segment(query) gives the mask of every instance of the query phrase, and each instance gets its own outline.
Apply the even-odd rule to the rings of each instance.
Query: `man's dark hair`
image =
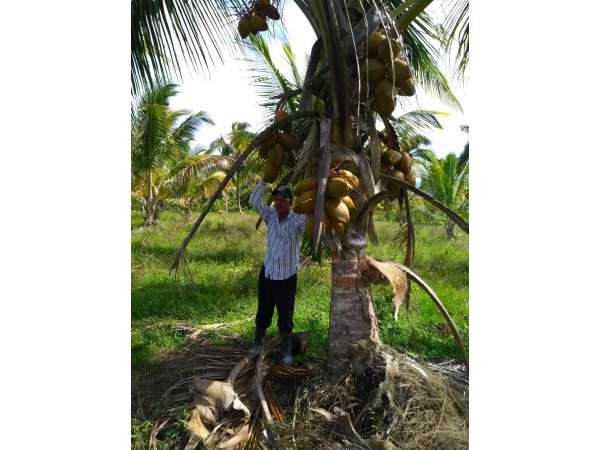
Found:
[[[293,200],[293,194],[290,188],[286,186],[282,186],[272,191],[272,196],[276,195],[277,194],[281,195],[286,198],[290,200]]]

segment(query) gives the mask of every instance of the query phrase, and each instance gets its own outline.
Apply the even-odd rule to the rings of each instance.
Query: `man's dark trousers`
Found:
[[[258,308],[256,316],[256,329],[263,332],[270,326],[274,312],[276,306],[278,313],[278,326],[279,332],[283,334],[292,332],[293,326],[293,317],[295,297],[297,285],[297,274],[284,280],[270,280],[265,277],[265,270],[264,264],[260,271],[258,287]]]

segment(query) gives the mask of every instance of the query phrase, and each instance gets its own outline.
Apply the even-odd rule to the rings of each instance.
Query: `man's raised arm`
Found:
[[[271,218],[274,211],[272,207],[266,205],[263,200],[266,184],[265,180],[261,180],[252,192],[250,196],[249,201],[250,206],[258,212],[266,224],[269,224]]]

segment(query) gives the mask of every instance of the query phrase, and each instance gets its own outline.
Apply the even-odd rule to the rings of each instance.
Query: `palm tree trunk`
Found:
[[[332,268],[332,282],[329,320],[328,353],[328,369],[332,376],[340,375],[350,368],[351,363],[353,343],[360,340],[367,340],[375,346],[381,345],[377,316],[373,305],[370,284],[361,274],[361,270],[365,269],[366,244],[363,239],[363,245],[359,247],[346,245],[344,242],[341,254],[333,257]]]
[[[239,212],[242,213],[241,203],[240,194],[239,176],[239,172],[237,172],[236,177],[236,192],[238,207]]]
[[[448,240],[455,240],[456,236],[454,231],[455,225],[455,223],[449,220],[445,223],[445,228],[447,235]]]

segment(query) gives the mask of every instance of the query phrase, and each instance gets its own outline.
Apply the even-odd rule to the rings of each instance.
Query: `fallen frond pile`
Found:
[[[356,344],[352,371],[334,383],[314,368],[290,366],[276,363],[277,339],[265,345],[262,355],[250,358],[241,350],[207,346],[188,360],[194,375],[185,377],[169,388],[163,396],[164,405],[161,416],[155,421],[149,444],[149,448],[216,449],[457,449],[468,448],[468,377],[462,366],[445,363],[423,365],[396,350],[386,347],[374,349],[361,342]],[[295,353],[304,352],[307,335],[296,334],[294,341]]]

